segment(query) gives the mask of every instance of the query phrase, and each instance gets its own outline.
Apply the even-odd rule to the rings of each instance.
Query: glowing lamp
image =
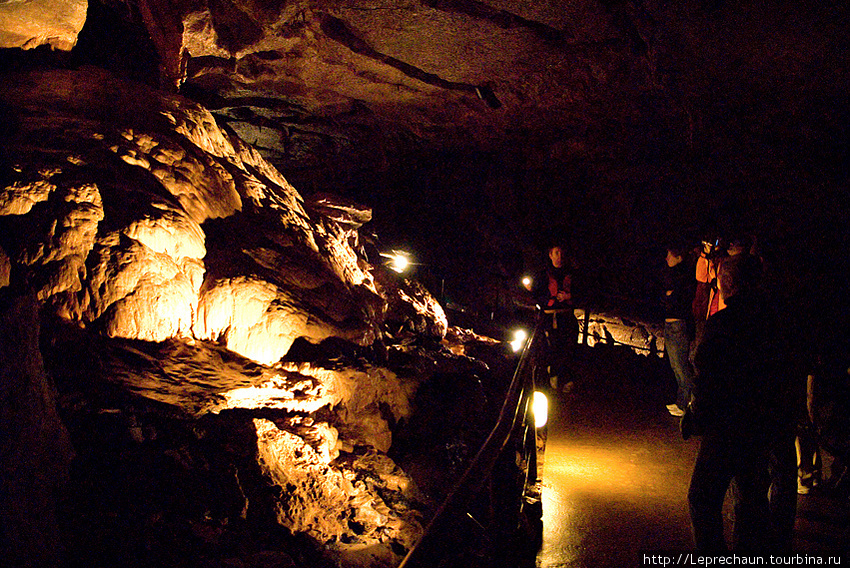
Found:
[[[534,418],[536,428],[541,428],[546,425],[548,418],[548,400],[545,394],[539,391],[535,391],[533,394],[532,405],[532,411]]]
[[[524,287],[529,290],[531,290],[532,282],[532,278],[528,276],[526,276],[522,278],[521,282]]]
[[[513,351],[516,352],[520,351],[525,345],[525,343],[528,337],[526,331],[522,329],[519,329],[514,332],[514,339],[509,342]]]
[[[395,271],[399,273],[403,273],[407,269],[409,265],[409,260],[404,256],[400,254],[396,254],[391,260],[391,268]]]
[[[391,254],[381,253],[381,256],[388,259],[386,265],[392,270],[400,274],[405,272],[411,264],[409,254],[402,251],[394,251]]]

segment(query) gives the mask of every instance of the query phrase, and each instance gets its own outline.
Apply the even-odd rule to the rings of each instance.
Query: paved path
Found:
[[[699,440],[682,441],[678,431],[678,420],[669,415],[664,406],[672,394],[672,376],[667,374],[666,361],[649,359],[606,346],[584,351],[577,367],[576,389],[552,404],[543,475],[543,544],[537,558],[537,568],[625,568],[641,565],[642,552],[656,550],[684,550],[693,547],[686,495]],[[804,551],[837,551],[850,545],[847,506],[822,494],[800,497],[795,548]]]

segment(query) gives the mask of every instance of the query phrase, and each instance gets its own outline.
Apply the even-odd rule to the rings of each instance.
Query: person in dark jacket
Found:
[[[685,260],[687,256],[687,247],[671,243],[667,248],[666,264],[663,269],[661,278],[663,294],[661,299],[664,312],[664,340],[665,350],[677,383],[677,395],[674,403],[666,406],[672,416],[682,416],[690,398],[693,385],[693,371],[689,358],[691,341],[693,337],[694,324],[692,312],[692,301],[695,291],[694,280],[691,275],[694,269]]]
[[[569,383],[569,362],[576,350],[579,328],[578,322],[575,316],[573,304],[574,267],[561,245],[555,245],[548,248],[548,265],[536,279],[532,291],[535,302],[543,312],[545,334],[547,338],[550,382],[551,387],[556,390]]]
[[[695,356],[694,409],[702,438],[690,485],[688,497],[696,547],[699,551],[714,552],[727,550],[723,535],[722,507],[725,495],[733,478],[735,483],[735,514],[732,547],[737,551],[766,551],[773,547],[769,499],[771,459],[793,421],[788,370],[781,345],[778,321],[771,313],[769,303],[757,293],[755,283],[758,272],[757,260],[745,256],[722,263],[717,282],[727,307],[708,318],[704,336]]]

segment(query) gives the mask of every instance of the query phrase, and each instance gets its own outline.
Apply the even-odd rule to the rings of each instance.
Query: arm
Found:
[[[538,273],[533,282],[532,297],[536,304],[543,308],[547,307],[550,297],[549,298],[548,281],[548,275],[545,270]]]
[[[695,271],[695,279],[699,282],[706,283],[710,282],[712,278],[709,274],[710,270],[710,263],[705,254],[700,254],[699,258],[697,259]]]

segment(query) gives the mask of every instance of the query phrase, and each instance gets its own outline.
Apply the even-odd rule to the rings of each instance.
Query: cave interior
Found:
[[[446,480],[423,472],[456,473],[486,429],[483,418],[494,412],[494,339],[530,317],[521,278],[542,268],[547,245],[561,243],[577,268],[577,291],[583,305],[633,321],[655,322],[666,243],[745,238],[758,251],[801,353],[846,356],[850,259],[850,5],[842,1],[614,0],[293,0],[31,0],[0,3],[0,290],[3,294],[3,428],[15,433],[3,447],[4,482],[3,548],[19,565],[110,566],[223,566],[394,565],[421,533],[420,511],[432,510]],[[410,270],[403,277],[382,266],[393,250],[409,254]],[[486,408],[481,423],[465,424],[466,403]],[[308,503],[314,484],[321,498]]]

